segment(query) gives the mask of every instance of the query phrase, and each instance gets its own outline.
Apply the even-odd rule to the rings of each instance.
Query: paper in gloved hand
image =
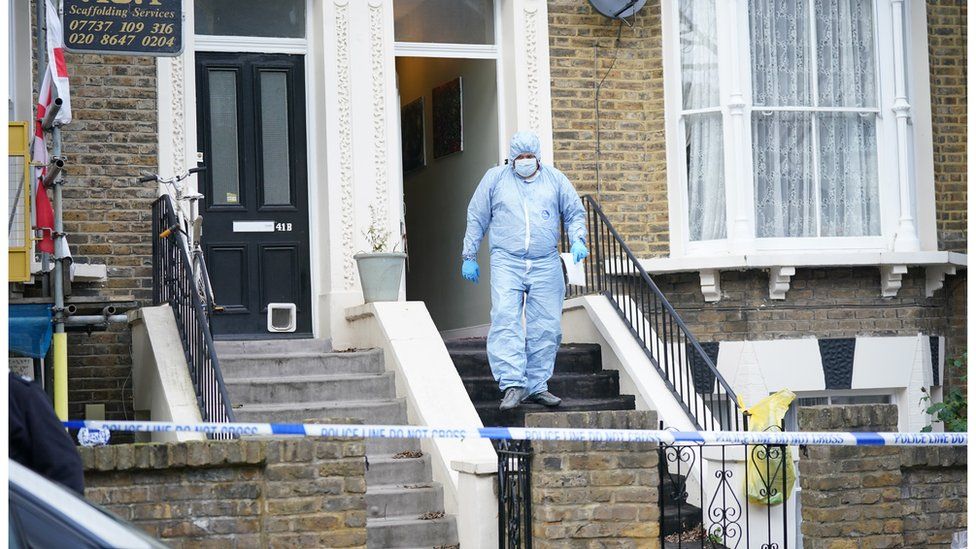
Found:
[[[585,260],[581,261],[578,263],[575,262],[572,253],[561,253],[560,256],[563,262],[567,276],[567,283],[571,285],[582,286],[586,287],[585,273],[583,265]]]

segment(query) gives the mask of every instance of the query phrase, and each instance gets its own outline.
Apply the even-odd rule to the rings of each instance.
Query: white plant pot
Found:
[[[364,299],[366,303],[381,301],[398,301],[399,293],[406,254],[401,252],[383,252],[381,253],[361,253],[354,256],[357,263]]]

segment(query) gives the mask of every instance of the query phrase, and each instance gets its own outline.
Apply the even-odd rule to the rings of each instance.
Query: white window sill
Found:
[[[667,257],[640,259],[641,264],[650,275],[684,272],[699,272],[704,297],[706,302],[716,302],[721,299],[720,272],[734,270],[766,270],[770,273],[769,290],[771,299],[784,300],[790,285],[790,281],[797,268],[812,267],[876,266],[881,271],[881,296],[894,298],[901,286],[901,279],[909,266],[924,266],[926,270],[926,296],[931,297],[943,284],[945,276],[967,267],[967,254],[943,251],[893,252],[871,252],[855,251],[819,252],[806,253],[772,253],[764,252],[702,256]]]

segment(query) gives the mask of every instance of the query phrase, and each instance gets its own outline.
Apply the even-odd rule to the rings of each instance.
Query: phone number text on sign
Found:
[[[63,11],[63,25],[67,50],[73,52],[102,53],[123,53],[158,56],[177,56],[183,49],[182,0],[64,0]]]

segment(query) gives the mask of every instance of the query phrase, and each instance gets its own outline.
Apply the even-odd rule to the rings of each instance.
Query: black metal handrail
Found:
[[[585,264],[586,287],[569,286],[566,297],[598,293],[607,297],[687,414],[698,429],[745,430],[748,420],[738,409],[736,395],[708,355],[610,222],[595,199],[588,195],[583,197],[587,218],[588,246],[592,254]],[[567,252],[570,244],[564,233],[562,245]]]
[[[164,230],[177,224],[178,220],[170,196],[164,194],[153,203],[153,305],[168,303],[173,311],[180,336],[190,376],[193,383],[202,417],[205,422],[233,422],[234,417],[220,368],[207,314],[195,283],[192,267],[183,234],[176,230],[164,238],[158,237]],[[214,435],[210,438],[232,438],[228,436]]]
[[[532,549],[531,474],[532,451],[531,442],[527,440],[499,440],[496,445],[498,460],[498,534],[500,549]]]

